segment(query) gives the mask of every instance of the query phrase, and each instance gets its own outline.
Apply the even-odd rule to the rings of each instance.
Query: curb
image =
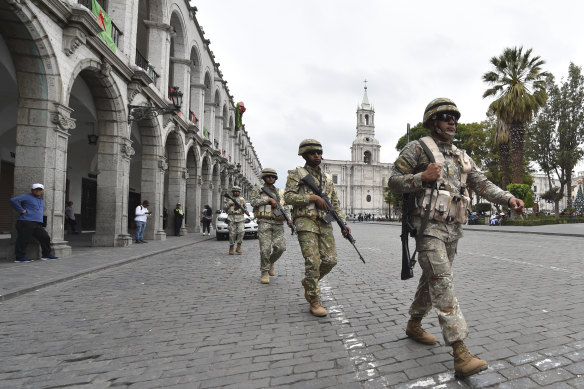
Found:
[[[125,265],[132,262],[156,255],[194,245],[207,241],[210,239],[206,239],[199,241],[186,243],[182,245],[161,249],[147,253],[142,254],[131,257],[111,263],[87,269],[76,273],[46,281],[41,282],[18,290],[12,291],[0,296],[0,303],[37,290],[60,283],[68,281],[105,270]]]

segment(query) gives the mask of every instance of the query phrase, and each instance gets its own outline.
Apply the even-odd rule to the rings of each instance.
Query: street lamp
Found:
[[[169,88],[169,96],[172,102],[172,107],[156,107],[144,106],[128,105],[129,110],[128,119],[128,123],[145,119],[150,119],[162,114],[174,113],[179,112],[182,104],[183,91],[182,93],[179,89],[179,87],[174,86]]]

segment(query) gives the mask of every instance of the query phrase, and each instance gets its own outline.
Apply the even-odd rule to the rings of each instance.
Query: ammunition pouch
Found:
[[[414,213],[416,215],[423,215],[426,205],[430,204],[430,209],[429,220],[432,220],[448,224],[458,223],[463,224],[468,221],[470,198],[464,195],[454,194],[447,190],[434,189],[434,195],[431,197],[432,188],[426,188],[422,202],[422,204],[418,207]]]

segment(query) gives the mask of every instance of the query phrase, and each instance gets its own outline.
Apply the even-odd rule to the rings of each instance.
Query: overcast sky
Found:
[[[278,186],[283,188],[288,170],[304,163],[297,153],[298,143],[305,138],[317,138],[324,145],[324,158],[350,160],[350,147],[356,133],[356,110],[363,97],[363,80],[367,79],[369,101],[375,108],[375,135],[381,145],[381,162],[393,162],[398,154],[394,147],[410,122],[412,126],[421,121],[425,106],[435,97],[449,97],[455,101],[462,113],[461,123],[482,122],[491,99],[481,99],[486,86],[482,81],[482,75],[491,69],[490,58],[501,54],[506,47],[520,46],[533,49],[533,53],[546,61],[544,69],[554,74],[557,80],[566,76],[569,62],[584,66],[584,3],[580,1],[514,0],[481,2],[473,1],[437,1],[331,0],[289,1],[267,0],[204,0],[190,2],[198,8],[197,16],[236,102],[244,101],[247,111],[242,118],[262,166],[275,168],[279,174]]]

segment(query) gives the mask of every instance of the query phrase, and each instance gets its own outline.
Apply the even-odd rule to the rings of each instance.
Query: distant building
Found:
[[[388,215],[389,211],[388,205],[384,201],[384,187],[386,187],[392,164],[379,162],[381,145],[375,137],[375,111],[368,99],[367,88],[365,85],[362,103],[357,108],[356,137],[351,146],[351,161],[323,159],[322,166],[327,173],[331,174],[338,193],[341,207],[346,215],[372,214],[376,217]]]

